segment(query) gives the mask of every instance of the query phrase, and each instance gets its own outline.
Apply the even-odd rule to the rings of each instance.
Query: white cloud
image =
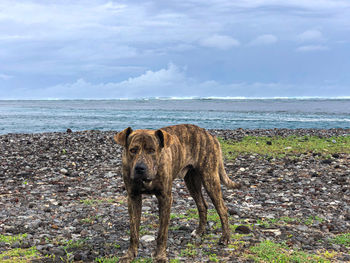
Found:
[[[8,80],[13,78],[13,76],[6,74],[4,74],[0,73],[0,79],[4,80]]]
[[[319,93],[322,87],[318,86],[311,89],[309,86],[277,82],[249,82],[249,81],[222,83],[215,80],[200,80],[192,78],[187,75],[187,70],[179,67],[172,63],[169,63],[168,67],[157,70],[149,70],[138,76],[132,77],[126,80],[118,82],[94,83],[81,78],[74,82],[56,85],[49,88],[35,89],[12,89],[5,94],[0,92],[0,98],[4,99],[13,98],[18,98],[31,99],[43,99],[47,98],[56,99],[102,99],[125,98],[164,97],[266,97],[312,96]]]
[[[202,46],[207,47],[216,48],[224,50],[231,49],[229,48],[235,47],[240,45],[240,42],[237,40],[229,36],[223,35],[215,35],[208,37],[201,40],[200,43]]]
[[[322,45],[305,45],[307,46],[302,46],[297,48],[296,50],[299,52],[306,52],[319,51],[323,51],[328,50],[330,49],[326,46]]]
[[[34,90],[17,90],[16,92],[21,94],[27,98],[46,98],[69,99],[83,98],[87,99],[92,98],[108,99],[119,98],[163,97],[234,97],[245,96],[249,97],[254,96],[259,97],[262,91],[267,96],[288,96],[288,90],[293,90],[292,86],[279,83],[267,83],[255,82],[251,83],[245,82],[223,84],[217,81],[213,80],[200,81],[187,76],[186,69],[179,67],[172,63],[169,63],[167,68],[160,69],[155,71],[149,70],[142,74],[120,82],[96,83],[92,83],[81,78],[72,83],[61,84],[44,89]]]
[[[317,30],[308,30],[298,35],[298,40],[301,42],[321,42],[325,40],[321,31]]]
[[[264,34],[266,35],[261,35],[256,38],[249,43],[249,45],[255,46],[262,45],[270,45],[275,43],[279,40],[278,39],[276,36],[269,34]]]
[[[149,70],[139,76],[128,78],[127,80],[119,82],[99,83],[97,84],[91,83],[83,79],[79,79],[73,83],[60,84],[46,89],[39,90],[37,95],[40,97],[53,98],[110,98],[143,97],[166,96],[172,96],[177,93],[185,92],[190,87],[192,80],[185,75],[185,71],[181,69],[172,63],[169,63],[168,67],[157,71],[153,71]]]

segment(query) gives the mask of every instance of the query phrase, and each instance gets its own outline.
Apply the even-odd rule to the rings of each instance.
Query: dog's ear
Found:
[[[156,137],[159,139],[161,148],[165,147],[169,147],[173,142],[173,140],[172,135],[160,129],[155,132]]]
[[[124,130],[114,135],[114,139],[116,143],[122,146],[126,147],[127,145],[127,141],[128,137],[132,132],[133,131],[132,128],[129,127]]]

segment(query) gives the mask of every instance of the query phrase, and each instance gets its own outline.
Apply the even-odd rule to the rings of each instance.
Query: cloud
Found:
[[[201,40],[200,43],[202,46],[207,47],[216,48],[224,50],[231,49],[229,48],[235,47],[240,45],[240,42],[237,40],[229,36],[223,35],[215,35],[208,37]]]
[[[308,30],[298,35],[298,40],[301,42],[321,42],[325,40],[322,33],[318,30]]]
[[[208,80],[202,81],[189,77],[185,68],[181,68],[170,62],[167,67],[155,71],[149,70],[138,76],[132,77],[120,82],[97,83],[93,83],[81,78],[74,82],[56,85],[48,88],[44,88],[35,90],[31,89],[23,89],[13,90],[5,97],[0,95],[0,98],[9,98],[16,97],[16,95],[21,94],[22,98],[31,99],[43,98],[48,99],[106,99],[129,98],[160,97],[238,97],[242,96],[249,97],[259,97],[263,90],[264,96],[288,96],[290,91],[296,89],[291,85],[278,83],[246,82],[228,83],[224,84],[214,80]]]
[[[50,98],[128,98],[164,96],[172,96],[178,93],[185,92],[191,85],[191,79],[186,77],[184,70],[179,68],[174,63],[169,63],[168,67],[155,71],[149,70],[139,76],[131,77],[126,80],[119,82],[97,83],[97,84],[89,82],[81,78],[72,83],[60,84],[44,89],[38,90],[36,96]]]
[[[242,81],[223,83],[216,80],[200,80],[189,76],[186,68],[180,67],[173,63],[169,63],[167,67],[156,70],[147,70],[142,74],[117,82],[92,82],[80,77],[76,81],[56,85],[48,88],[33,89],[25,88],[18,89],[14,88],[5,93],[0,93],[0,99],[14,99],[18,98],[29,99],[107,99],[130,98],[169,97],[282,97],[305,96],[316,96],[317,94],[327,96],[331,91],[334,95],[334,90],[339,87],[322,86],[322,85],[312,86],[303,84],[283,83],[278,81],[274,82]],[[343,91],[344,95],[348,94]]]
[[[325,51],[330,49],[326,46],[322,45],[305,45],[307,46],[302,46],[297,48],[296,50],[299,52],[304,52],[321,51]]]
[[[0,73],[0,79],[4,80],[8,80],[13,78],[13,76],[5,74]]]
[[[278,39],[276,36],[269,34],[264,34],[266,35],[261,35],[256,38],[249,43],[249,45],[253,46],[266,45],[270,45],[275,43],[279,40]]]

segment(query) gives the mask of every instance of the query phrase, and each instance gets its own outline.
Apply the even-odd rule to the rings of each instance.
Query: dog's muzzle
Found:
[[[135,165],[134,172],[134,180],[140,181],[139,180],[146,182],[152,181],[151,180],[148,176],[148,171],[147,166],[143,163],[138,163]]]

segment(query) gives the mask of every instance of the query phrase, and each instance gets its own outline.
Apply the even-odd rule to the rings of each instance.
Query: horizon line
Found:
[[[285,96],[263,97],[249,97],[239,96],[235,97],[227,96],[202,96],[204,97],[196,96],[187,96],[183,97],[171,96],[167,97],[165,96],[163,97],[140,97],[118,98],[0,98],[0,101],[80,101],[114,101],[112,100],[119,101],[148,100],[313,100],[311,99],[318,100],[349,100],[350,96],[334,96],[330,97],[324,96],[293,96],[289,97]]]

